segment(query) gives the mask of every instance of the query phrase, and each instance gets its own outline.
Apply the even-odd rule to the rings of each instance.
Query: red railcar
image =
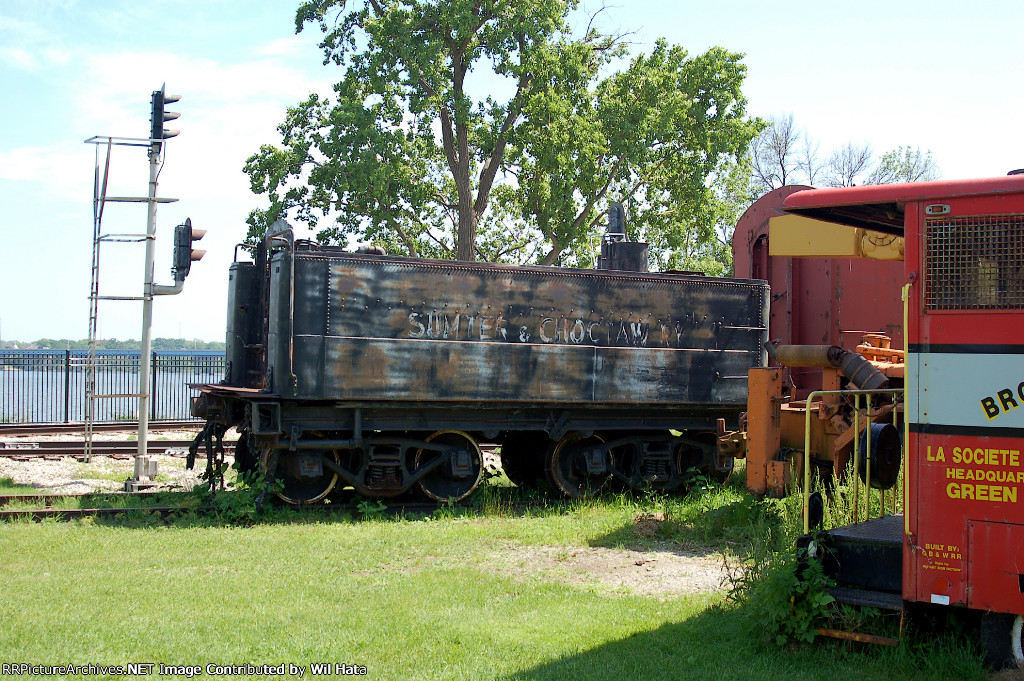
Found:
[[[852,527],[828,529],[825,537],[833,546],[839,576],[860,573],[846,585],[850,602],[898,600],[901,606],[916,603],[984,612],[982,624],[992,662],[1012,658],[1022,664],[1021,637],[1024,609],[1024,175],[987,179],[800,191],[785,197],[784,208],[788,213],[905,238],[902,287],[907,325],[905,404],[904,514],[889,514]],[[870,296],[899,296],[891,286]]]
[[[810,188],[798,184],[773,190],[753,203],[737,223],[733,240],[733,258],[736,277],[768,280],[771,290],[769,338],[778,339],[785,345],[832,345],[853,351],[865,333],[880,333],[892,338],[893,347],[903,347],[902,330],[902,305],[899,299],[884,293],[901,288],[904,274],[902,262],[844,257],[793,257],[773,254],[768,221],[783,215],[783,204],[787,197]],[[814,369],[793,367],[786,370],[786,382],[796,388],[798,396],[802,397],[812,390],[822,389],[821,374]]]

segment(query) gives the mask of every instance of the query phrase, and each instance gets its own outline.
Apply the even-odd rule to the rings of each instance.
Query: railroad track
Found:
[[[76,441],[19,441],[17,442],[0,442],[0,456],[14,460],[25,461],[42,458],[56,460],[62,458],[69,457],[81,460],[85,458],[85,443]],[[92,445],[92,455],[122,460],[128,460],[137,454],[137,441],[94,441]],[[147,452],[151,455],[165,455],[179,457],[186,457],[192,440],[149,440]],[[233,454],[235,441],[224,440],[223,444],[227,454]],[[499,445],[483,444],[479,446],[484,453],[493,453]],[[205,455],[205,449],[201,446],[198,453],[201,457]]]
[[[0,442],[0,457],[23,461],[42,458],[56,460],[67,456],[81,460],[85,458],[85,441],[18,441],[16,442]],[[137,453],[138,443],[133,441],[93,441],[92,446],[92,455],[124,460],[130,459]],[[166,455],[182,457],[187,456],[192,439],[188,440],[149,440],[147,449],[150,455]],[[224,446],[227,453],[233,453],[235,441],[224,441]],[[200,446],[199,455],[204,456],[205,449]]]
[[[148,507],[101,508],[84,508],[62,509],[51,508],[33,509],[0,509],[0,522],[27,519],[39,522],[45,519],[54,519],[62,521],[69,521],[77,519],[95,517],[111,517],[122,516],[134,513],[142,513],[157,514],[166,520],[173,514],[185,511],[201,513],[209,513],[216,509],[212,506],[188,508],[173,506],[152,506]]]
[[[85,433],[85,423],[55,423],[41,424],[35,423],[25,424],[21,423],[15,424],[0,424],[0,435],[20,436],[62,434],[69,433]],[[168,421],[151,421],[149,431],[170,430],[189,428],[198,430],[204,424],[200,421],[192,420],[172,420]],[[133,432],[138,430],[138,423],[131,421],[92,424],[94,432]]]

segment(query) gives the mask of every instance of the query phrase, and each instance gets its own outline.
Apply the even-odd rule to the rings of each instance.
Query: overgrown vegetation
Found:
[[[29,485],[24,485],[15,483],[14,480],[8,477],[0,477],[0,493],[5,494],[30,494],[38,492],[35,488]]]
[[[792,642],[813,642],[816,628],[831,616],[831,607],[835,600],[827,591],[834,585],[825,575],[820,561],[808,555],[807,549],[800,549],[798,553],[786,552],[755,556],[751,572],[743,576],[731,594],[741,603],[749,605],[750,625],[774,640],[779,646]]]

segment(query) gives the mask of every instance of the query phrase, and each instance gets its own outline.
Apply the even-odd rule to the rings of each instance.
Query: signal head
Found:
[[[190,271],[191,263],[199,260],[205,255],[207,251],[192,248],[192,243],[202,238],[208,230],[193,228],[189,217],[184,223],[179,225],[175,228],[172,272],[176,281],[183,281]]]
[[[159,152],[163,140],[179,135],[180,130],[164,129],[164,123],[179,118],[180,113],[165,111],[165,104],[180,101],[180,95],[165,94],[165,83],[161,89],[152,93],[151,110],[151,131],[150,139],[154,149]]]

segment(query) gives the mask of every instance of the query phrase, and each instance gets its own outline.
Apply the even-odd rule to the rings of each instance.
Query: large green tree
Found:
[[[602,77],[612,61],[625,55],[618,41],[589,27],[575,36],[566,22],[576,0],[311,0],[299,6],[296,31],[313,22],[322,30],[325,60],[344,69],[331,98],[314,95],[290,110],[281,126],[282,146],[265,146],[246,163],[254,191],[269,195],[270,206],[249,216],[252,237],[285,213],[316,227],[320,240],[344,242],[350,235],[414,255],[590,264],[599,239],[598,226],[612,200],[627,201],[634,235],[651,240],[655,249],[676,247],[699,233],[716,196],[709,181],[726,173],[758,130],[745,116],[741,86],[745,71],[738,55],[716,48],[691,59],[683,49],[659,42],[650,54],[634,58],[624,70]]]
[[[579,264],[591,264],[595,230],[603,220],[609,201],[622,201],[629,207],[628,224],[633,236],[648,240],[656,253],[679,250],[689,241],[707,241],[716,193],[712,181],[729,173],[758,130],[758,123],[745,118],[745,102],[740,89],[746,71],[738,55],[716,47],[692,59],[683,48],[659,41],[650,54],[634,57],[626,69],[573,91],[560,92],[556,86],[531,101],[510,153],[509,166],[518,179],[519,210],[551,244],[540,262],[550,264],[565,254]]]

